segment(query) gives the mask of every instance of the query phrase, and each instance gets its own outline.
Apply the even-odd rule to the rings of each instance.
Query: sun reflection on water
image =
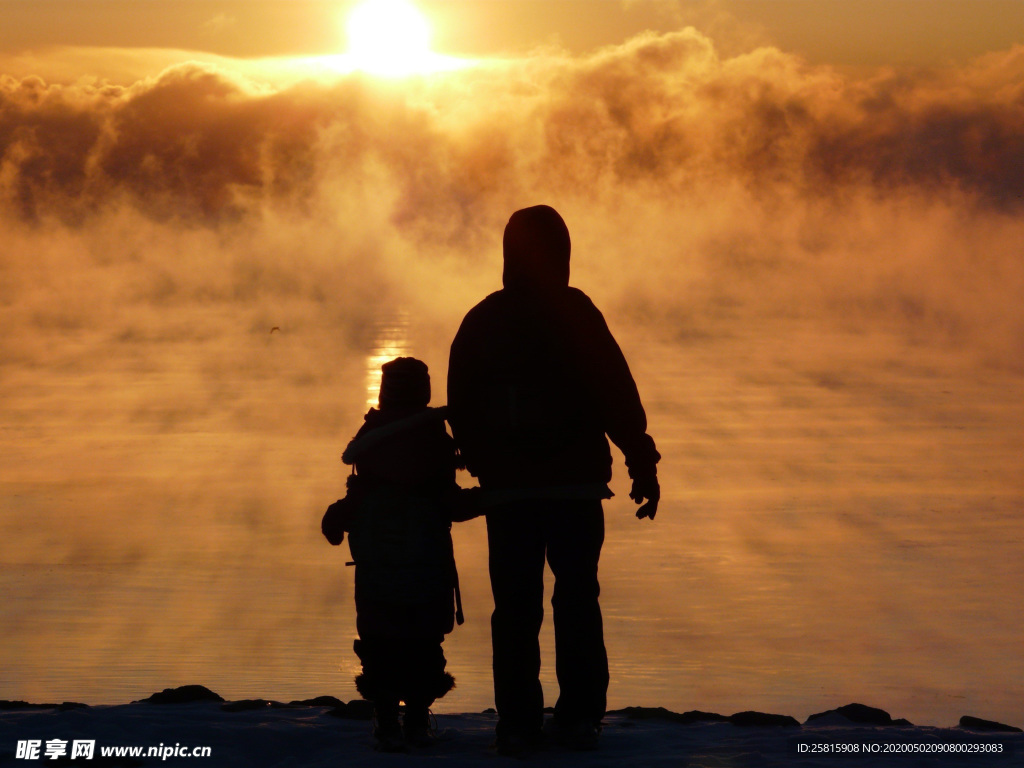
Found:
[[[393,316],[379,321],[375,325],[375,332],[373,338],[373,345],[366,360],[366,404],[368,408],[377,406],[382,375],[381,366],[397,357],[410,355],[410,350],[408,338],[409,322],[408,312],[400,312]]]

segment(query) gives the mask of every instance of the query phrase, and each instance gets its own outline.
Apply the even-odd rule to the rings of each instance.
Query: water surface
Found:
[[[612,674],[610,706],[645,705],[723,712],[757,709],[799,717],[858,700],[922,724],[951,725],[964,713],[1024,725],[1024,667],[1018,645],[1024,630],[1024,514],[1024,378],[1012,372],[968,367],[939,350],[886,347],[889,341],[803,333],[794,325],[785,334],[660,341],[626,330],[623,337],[661,451],[664,500],[654,523],[635,519],[619,454],[601,568],[606,635]],[[260,356],[262,368],[197,429],[175,410],[193,408],[203,372],[190,367],[122,378],[52,377],[7,399],[2,434],[6,468],[0,485],[5,546],[0,561],[2,671],[0,698],[120,703],[172,685],[203,683],[229,698],[356,697],[352,581],[346,546],[331,548],[319,535],[319,515],[344,487],[339,452],[359,425],[372,370],[385,356],[415,352],[404,320],[382,322],[362,359],[338,363],[338,380],[290,381],[286,366]],[[435,708],[443,712],[479,710],[492,705],[485,525],[479,520],[455,526],[467,621],[444,644],[458,687]],[[546,693],[554,703],[553,640],[549,619],[543,630]],[[434,375],[435,403],[443,400],[444,346],[425,350]],[[286,343],[287,333],[273,333],[262,345]]]

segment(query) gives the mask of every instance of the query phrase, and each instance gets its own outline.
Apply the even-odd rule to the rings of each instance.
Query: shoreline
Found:
[[[903,718],[893,718],[886,710],[857,703],[852,703],[811,715],[802,722],[789,715],[746,710],[728,716],[699,710],[676,712],[663,707],[630,706],[607,711],[606,716],[618,716],[633,720],[655,720],[684,725],[703,722],[714,723],[729,723],[742,727],[797,727],[849,724],[876,727],[911,728],[917,727],[938,728],[960,728],[993,733],[1024,733],[1020,727],[971,715],[963,715],[955,726],[913,723]],[[329,716],[342,719],[359,720],[372,720],[372,704],[362,699],[344,700],[328,695],[286,702],[265,698],[228,700],[203,685],[188,685],[163,689],[143,699],[121,704],[91,704],[69,701],[58,703],[36,703],[17,700],[0,700],[0,717],[12,712],[63,712],[79,710],[98,710],[135,705],[165,706],[206,702],[220,705],[220,710],[229,713],[250,711],[296,709],[315,707],[326,708]],[[443,713],[434,717],[454,717],[496,714],[492,707],[477,713]],[[546,707],[545,714],[551,714],[554,708]]]
[[[22,764],[32,743],[45,764],[143,766],[188,762],[211,766],[301,766],[309,768],[343,765],[436,764],[439,759],[454,767],[495,764],[500,758],[493,747],[496,712],[434,715],[439,741],[429,748],[395,755],[375,752],[372,734],[372,706],[361,700],[345,702],[330,695],[286,703],[263,699],[227,701],[203,685],[166,689],[140,701],[116,705],[52,704],[0,701],[0,765]],[[545,764],[715,767],[737,764],[775,768],[792,765],[820,768],[870,759],[871,766],[888,766],[961,764],[968,751],[973,765],[1012,765],[1024,752],[1024,734],[1019,727],[964,716],[956,727],[917,726],[871,706],[850,704],[812,716],[802,723],[786,715],[746,711],[727,716],[697,711],[678,713],[659,707],[627,707],[606,714],[600,748],[593,752],[576,752],[549,746],[526,759]],[[94,743],[96,760],[72,759],[67,751],[77,742]],[[66,750],[56,762],[45,758],[46,749]]]

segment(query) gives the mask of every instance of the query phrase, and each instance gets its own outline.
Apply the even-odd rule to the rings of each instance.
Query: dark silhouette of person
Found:
[[[636,517],[654,519],[660,494],[656,466],[660,456],[647,430],[646,415],[630,370],[600,311],[582,291],[569,286],[570,237],[564,221],[552,207],[537,206],[514,212],[505,228],[503,286],[468,312],[451,346],[448,379],[448,420],[468,471],[477,477],[484,497],[489,547],[489,568],[494,604],[492,619],[493,667],[499,752],[516,755],[536,747],[546,734],[579,749],[596,748],[606,705],[608,666],[599,601],[598,562],[604,537],[603,499],[611,498],[612,459],[607,437],[622,450],[633,485],[629,496],[641,505]],[[551,722],[544,724],[538,635],[543,618],[543,571],[546,557],[555,579],[552,602],[559,694]]]
[[[377,747],[384,751],[401,751],[410,746],[428,746],[434,739],[429,724],[429,706],[454,686],[442,648],[443,639],[462,618],[451,535],[453,516],[458,517],[460,491],[454,477],[459,464],[454,443],[445,428],[443,408],[429,408],[430,382],[426,364],[403,356],[383,365],[378,409],[369,409],[363,424],[342,455],[343,462],[354,466],[345,498],[331,505],[321,522],[324,534],[332,544],[340,544],[346,531],[355,568],[355,597],[358,637],[353,647],[363,666],[356,682],[357,691],[374,705]],[[406,710],[400,726],[398,717],[403,700]]]

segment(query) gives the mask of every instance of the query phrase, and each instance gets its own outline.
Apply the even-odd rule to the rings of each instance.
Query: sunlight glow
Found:
[[[414,5],[406,0],[365,0],[353,9],[347,20],[348,57],[351,68],[380,76],[391,77],[425,73],[458,68],[457,60],[435,54],[430,49],[430,26],[426,19]]]
[[[393,317],[377,322],[373,346],[366,358],[366,407],[377,407],[382,376],[382,365],[396,358],[410,355],[410,347],[408,338],[410,319],[408,312],[400,311]]]

